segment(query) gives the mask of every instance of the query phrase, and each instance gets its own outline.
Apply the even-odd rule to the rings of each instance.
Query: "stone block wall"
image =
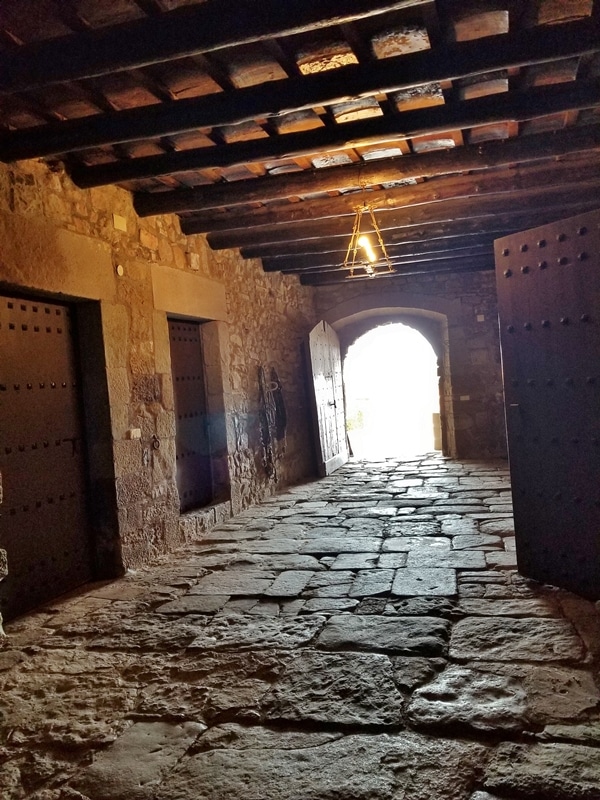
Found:
[[[316,296],[318,314],[335,326],[343,322],[344,316],[354,314],[356,319],[362,318],[361,329],[365,327],[370,308],[384,313],[387,321],[393,318],[394,309],[401,309],[400,317],[405,317],[412,311],[428,310],[447,319],[444,368],[448,373],[446,405],[454,412],[449,416],[450,438],[454,443],[450,454],[459,458],[476,458],[507,455],[499,339],[497,302],[494,271],[432,275],[419,275],[386,279],[384,289],[381,281],[359,281],[319,287]],[[372,327],[378,324],[378,316],[372,316]]]
[[[95,365],[84,376],[84,395],[88,401],[93,491],[101,500],[93,521],[107,574],[117,565],[137,568],[189,539],[231,511],[235,513],[282,486],[313,475],[310,420],[302,363],[302,343],[316,320],[312,290],[301,286],[296,278],[265,274],[259,262],[243,261],[235,251],[212,253],[201,236],[184,237],[174,215],[141,219],[135,214],[129,193],[115,187],[79,191],[60,168],[54,172],[39,162],[24,162],[12,167],[0,166],[0,292],[24,292],[80,302],[76,306],[83,335],[83,361]],[[184,522],[180,519],[175,478],[175,418],[167,317],[173,315],[207,321],[201,327],[209,409],[221,422],[214,424],[215,507]],[[288,419],[285,439],[277,447],[277,480],[264,469],[260,426],[259,367],[278,370]],[[101,425],[104,402],[107,425]]]

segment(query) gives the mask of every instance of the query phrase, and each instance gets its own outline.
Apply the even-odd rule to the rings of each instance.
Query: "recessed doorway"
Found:
[[[440,407],[438,361],[435,351],[423,334],[406,324],[394,323],[376,327],[359,337],[348,349],[344,362],[344,380],[348,436],[353,455],[358,458],[375,459],[389,457],[405,457],[441,449],[440,432]]]

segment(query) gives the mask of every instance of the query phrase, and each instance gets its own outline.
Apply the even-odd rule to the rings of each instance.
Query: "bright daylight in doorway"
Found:
[[[435,426],[439,424],[439,384],[436,355],[431,345],[421,333],[407,325],[395,323],[379,326],[360,337],[349,349],[344,362],[344,378],[348,434],[353,455],[358,458],[373,459],[396,456],[404,457],[429,452],[440,447],[435,436]]]

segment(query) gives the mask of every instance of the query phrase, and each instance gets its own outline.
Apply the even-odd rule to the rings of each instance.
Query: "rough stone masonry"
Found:
[[[504,462],[458,463],[435,455],[404,462],[351,463],[326,479],[295,487],[221,525],[158,566],[141,570],[112,583],[96,584],[8,625],[0,656],[0,787],[3,800],[474,800],[598,800],[600,796],[600,616],[594,605],[560,590],[530,582],[516,573],[509,484]]]

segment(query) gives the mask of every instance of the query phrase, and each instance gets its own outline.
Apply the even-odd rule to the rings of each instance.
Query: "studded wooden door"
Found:
[[[566,588],[594,600],[600,597],[600,210],[501,239],[495,245],[508,438],[519,570],[529,577]]]
[[[328,475],[348,461],[348,451],[346,433],[341,357],[338,337],[334,330],[323,320],[310,332],[309,347],[314,392],[316,425],[318,434],[317,439],[317,450],[318,468],[321,475]]]
[[[171,357],[175,402],[176,424],[176,480],[180,498],[181,511],[202,507],[212,501],[213,496],[207,409],[200,329],[200,323],[169,319]]]
[[[74,353],[72,323],[69,308],[60,304],[0,297],[0,471],[2,475],[3,501],[0,507],[0,547],[7,551],[9,576],[0,583],[0,608],[6,620],[15,617],[89,580],[92,576],[92,557],[86,509],[85,450],[82,435],[79,391]]]

